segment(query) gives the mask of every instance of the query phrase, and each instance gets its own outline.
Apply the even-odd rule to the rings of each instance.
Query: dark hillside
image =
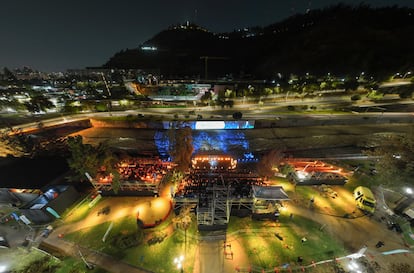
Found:
[[[391,7],[374,9],[363,5],[352,7],[341,4],[321,10],[315,10],[308,13],[295,15],[281,22],[264,27],[255,27],[227,33],[214,34],[194,24],[172,27],[157,34],[141,46],[156,47],[157,50],[145,51],[140,48],[118,52],[103,66],[114,68],[131,68],[156,69],[166,77],[205,76],[205,61],[203,57],[208,56],[208,74],[211,78],[232,74],[235,78],[250,74],[257,78],[272,78],[279,72],[285,73],[305,73],[324,74],[328,72],[339,74],[358,74],[363,71],[380,77],[386,74],[413,69],[414,57],[414,38],[414,9]]]

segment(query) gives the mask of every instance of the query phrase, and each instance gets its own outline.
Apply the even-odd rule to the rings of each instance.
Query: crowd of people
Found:
[[[264,185],[264,181],[253,173],[244,170],[240,172],[224,172],[220,173],[216,172],[209,172],[209,173],[201,171],[193,170],[181,182],[178,186],[175,194],[175,198],[199,198],[199,207],[207,206],[213,196],[212,197],[214,187],[228,188],[228,197],[237,199],[244,198],[252,198],[252,186],[257,185],[261,186]]]
[[[168,162],[164,162],[160,159],[156,158],[152,159],[138,158],[128,158],[130,159],[125,159],[118,163],[118,170],[123,181],[138,181],[150,183],[159,183],[163,176],[168,172],[172,165]]]

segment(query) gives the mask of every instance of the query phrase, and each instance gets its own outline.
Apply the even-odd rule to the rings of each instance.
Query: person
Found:
[[[312,210],[314,206],[314,201],[315,201],[313,196],[312,196],[309,203],[309,206]]]

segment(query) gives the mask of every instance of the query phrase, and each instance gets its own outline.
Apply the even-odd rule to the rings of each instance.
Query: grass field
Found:
[[[172,260],[181,255],[185,256],[184,266],[188,272],[192,272],[198,244],[197,236],[198,232],[194,221],[186,233],[181,229],[175,229],[170,218],[156,228],[139,231],[134,217],[126,217],[115,222],[105,243],[101,240],[110,224],[106,223],[65,235],[66,239],[79,243],[83,246],[108,254],[131,264],[156,272],[169,272],[174,265]],[[303,263],[308,265],[312,261],[324,260],[346,253],[341,243],[336,241],[327,234],[321,230],[321,226],[317,223],[298,216],[291,220],[287,214],[282,212],[279,224],[272,221],[254,221],[249,217],[243,218],[231,217],[227,231],[228,236],[237,237],[242,244],[249,259],[247,263],[257,268],[271,268],[287,263],[294,265],[299,256],[303,257]],[[123,248],[116,243],[118,237],[143,232],[142,239],[138,244]],[[149,243],[153,237],[161,237],[161,242]],[[300,241],[306,236],[306,242]]]
[[[295,264],[299,256],[303,258],[303,264],[309,264],[313,261],[329,259],[337,255],[344,255],[346,252],[341,243],[333,239],[326,233],[322,231],[319,224],[299,216],[289,219],[289,215],[282,213],[280,216],[280,223],[275,223],[268,221],[253,221],[249,218],[238,218],[232,217],[228,229],[227,233],[237,237],[241,242],[244,247],[249,259],[248,263],[257,268],[272,268],[286,263]],[[307,241],[302,242],[303,237]]]
[[[141,230],[137,225],[136,218],[131,216],[120,219],[114,222],[113,226],[105,243],[101,240],[111,224],[108,222],[89,228],[65,235],[66,239],[76,242],[87,248],[93,249],[105,253],[122,260],[130,264],[145,268],[155,272],[170,272],[174,258],[181,255],[185,256],[184,265],[188,270],[193,268],[196,245],[195,241],[191,239],[191,235],[196,232],[196,228],[195,224],[191,225],[187,231],[187,241],[184,230],[174,230],[171,219],[171,217],[155,228]],[[123,239],[126,240],[125,244],[118,243]],[[153,238],[157,238],[158,240],[152,241]]]

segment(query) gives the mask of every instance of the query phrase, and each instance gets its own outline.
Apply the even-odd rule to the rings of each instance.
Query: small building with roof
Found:
[[[80,194],[73,185],[66,183],[64,176],[69,170],[65,158],[52,157],[50,158],[4,158],[0,160],[0,179],[1,183],[0,192],[0,204],[16,208],[12,215],[14,219],[23,221],[27,224],[34,224],[36,225],[49,223],[55,219],[60,217],[60,215],[80,198]]]

